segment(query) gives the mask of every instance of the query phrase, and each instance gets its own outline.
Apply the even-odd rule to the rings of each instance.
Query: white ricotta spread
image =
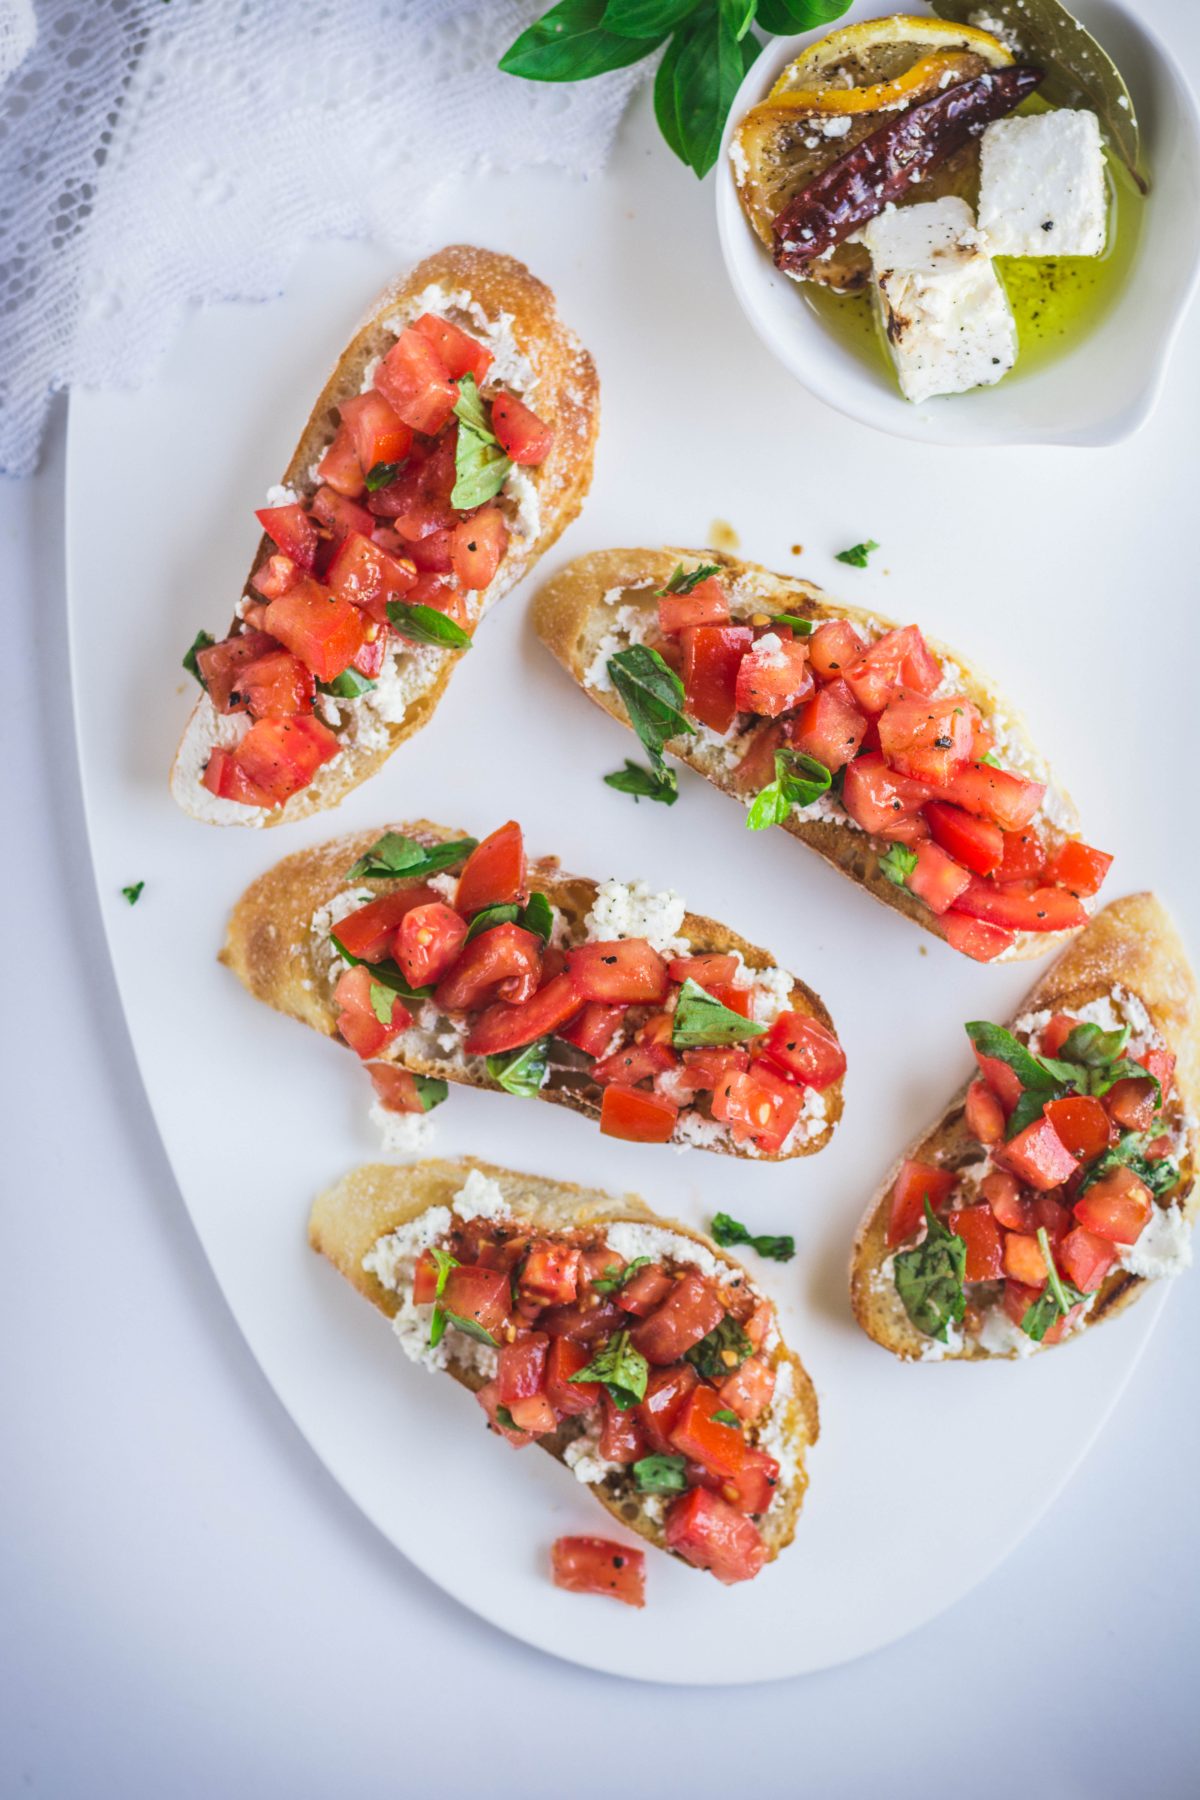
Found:
[[[481,1218],[496,1221],[508,1220],[511,1216],[511,1212],[502,1190],[498,1183],[477,1169],[471,1169],[454,1202],[454,1215],[465,1223]]]
[[[599,886],[595,900],[584,922],[586,938],[593,943],[629,938],[644,938],[663,955],[687,955],[690,945],[678,935],[687,909],[684,900],[674,890],[652,891],[646,883],[638,881],[628,884],[609,879]]]
[[[1119,1254],[1120,1265],[1130,1273],[1149,1279],[1171,1278],[1191,1266],[1193,1256],[1190,1225],[1177,1203],[1167,1207],[1155,1206],[1150,1219],[1134,1244],[1122,1247]]]
[[[601,1427],[600,1418],[596,1416],[588,1419],[583,1431],[566,1445],[563,1454],[564,1461],[580,1483],[599,1483],[609,1474],[623,1472],[623,1466],[607,1460],[600,1455],[598,1446]]]
[[[924,1340],[919,1359],[925,1362],[934,1362],[957,1356],[961,1351],[963,1343],[963,1335],[960,1327],[949,1321],[945,1340],[929,1337]]]
[[[751,1016],[754,1021],[768,1025],[790,1008],[792,990],[794,985],[793,978],[790,973],[776,966],[753,972],[751,979]]]
[[[1041,1346],[1024,1332],[1009,1316],[1002,1305],[995,1305],[987,1311],[976,1337],[978,1345],[990,1355],[1026,1358],[1038,1352]]]
[[[627,1264],[642,1255],[656,1261],[670,1259],[682,1264],[694,1265],[702,1273],[728,1285],[731,1273],[729,1265],[718,1259],[704,1245],[662,1226],[624,1221],[618,1221],[607,1226],[604,1233],[608,1247]],[[756,1291],[750,1283],[750,1291]]]
[[[796,1481],[799,1471],[800,1450],[787,1428],[787,1416],[794,1392],[794,1367],[785,1357],[777,1367],[775,1385],[767,1417],[757,1430],[757,1445],[780,1464],[779,1483],[771,1504],[779,1498],[785,1488]]]

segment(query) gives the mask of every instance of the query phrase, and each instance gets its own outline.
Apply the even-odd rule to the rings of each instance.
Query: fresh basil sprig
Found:
[[[667,1454],[653,1454],[638,1460],[631,1466],[636,1489],[643,1493],[681,1493],[687,1490],[686,1459],[682,1455]]]
[[[887,850],[880,856],[880,868],[889,881],[900,887],[905,887],[908,876],[916,869],[918,859],[916,851],[908,846],[898,842],[891,842]]]
[[[520,921],[521,926],[548,941],[552,933],[554,922],[553,907],[545,894],[536,890],[531,893],[521,912]]]
[[[538,1094],[547,1079],[549,1038],[543,1037],[526,1046],[507,1052],[486,1056],[486,1067],[489,1077],[509,1093],[519,1097],[531,1097]]]
[[[660,590],[656,590],[656,597],[665,597],[673,595],[687,596],[702,582],[722,572],[720,566],[713,564],[702,564],[693,569],[685,572],[682,565],[677,565],[671,576]]]
[[[964,1285],[966,1254],[966,1242],[935,1217],[927,1195],[923,1201],[928,1233],[921,1243],[897,1253],[894,1260],[894,1282],[899,1297],[912,1323],[926,1335],[947,1343],[949,1326],[962,1320],[965,1309]]]
[[[629,1332],[622,1329],[606,1342],[587,1365],[569,1378],[573,1383],[598,1382],[603,1384],[618,1410],[625,1411],[644,1399],[648,1380],[648,1364],[646,1359],[632,1344]]]
[[[472,637],[457,622],[436,608],[420,603],[389,601],[387,605],[388,619],[398,634],[411,641],[442,648],[466,650],[472,647]]]
[[[207,690],[207,684],[200,670],[197,660],[197,652],[213,645],[216,641],[211,634],[202,629],[198,633],[182,659],[182,667],[195,678],[200,685]]]
[[[795,806],[808,806],[831,788],[830,770],[814,758],[802,752],[782,748],[774,753],[775,780],[760,790],[747,813],[746,823],[749,830],[762,830],[785,822]]]
[[[346,879],[351,882],[367,879],[404,878],[410,880],[422,879],[431,874],[453,867],[462,862],[477,846],[477,839],[467,838],[426,845],[389,830],[366,851],[347,872]]]
[[[739,1323],[730,1314],[726,1314],[716,1327],[684,1353],[686,1360],[690,1361],[705,1378],[712,1380],[721,1379],[735,1370],[754,1353],[754,1345]]]
[[[880,547],[876,540],[867,540],[835,554],[835,560],[852,567],[867,568],[870,555]]]
[[[644,1267],[651,1263],[651,1257],[643,1255],[635,1258],[622,1269],[616,1264],[608,1265],[602,1278],[591,1282],[592,1291],[608,1294],[619,1291]]]
[[[791,1235],[757,1235],[750,1233],[747,1227],[724,1212],[718,1212],[712,1220],[711,1234],[717,1244],[723,1247],[742,1245],[751,1246],[761,1257],[782,1262],[790,1261],[795,1256],[795,1238]]]
[[[1047,1269],[1047,1283],[1041,1294],[1026,1310],[1021,1320],[1021,1329],[1034,1341],[1041,1342],[1050,1328],[1060,1319],[1065,1317],[1074,1306],[1086,1300],[1087,1296],[1059,1274],[1055,1264],[1046,1229],[1042,1227],[1036,1233]]]
[[[493,498],[500,490],[514,464],[500,446],[491,427],[489,416],[474,376],[468,372],[457,381],[458,397],[453,410],[459,422],[456,440],[456,480],[450,496],[452,506],[461,510],[470,510]]]
[[[1048,1103],[1069,1094],[1103,1096],[1121,1078],[1153,1081],[1157,1106],[1162,1104],[1161,1084],[1140,1064],[1119,1054],[1128,1039],[1127,1026],[1106,1033],[1090,1022],[1074,1028],[1057,1057],[1035,1055],[1008,1030],[985,1021],[973,1021],[965,1027],[972,1042],[982,1054],[1004,1062],[1017,1076],[1024,1090],[1008,1119],[1006,1133],[1010,1140],[1037,1120]]]
[[[721,1003],[689,977],[681,986],[672,1022],[672,1045],[677,1048],[735,1044],[764,1034],[767,1029],[765,1024],[746,1018]]]
[[[684,684],[658,652],[643,644],[635,644],[614,654],[607,662],[607,671],[626,709],[630,722],[648,754],[653,771],[666,783],[675,786],[675,772],[667,770],[662,753],[667,741],[677,736],[694,735],[694,728],[683,712]]]
[[[605,784],[618,791],[633,796],[637,802],[642,797],[672,806],[678,798],[677,779],[674,770],[654,771],[626,757],[624,769],[603,776]]]

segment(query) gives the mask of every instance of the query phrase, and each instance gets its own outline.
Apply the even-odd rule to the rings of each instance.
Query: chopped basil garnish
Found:
[[[916,868],[918,859],[916,851],[901,843],[892,842],[880,858],[880,868],[889,881],[900,887],[905,886],[907,878]]]
[[[389,959],[370,964],[363,964],[361,959],[349,952],[333,930],[330,935],[330,940],[341,957],[351,966],[364,966],[369,970],[373,983],[386,987],[395,995],[404,1000],[421,1000],[430,997],[434,990],[433,985],[414,987],[397,964]]]
[[[572,1382],[601,1382],[618,1410],[625,1411],[645,1398],[649,1366],[646,1359],[631,1343],[629,1332],[623,1330],[618,1332],[603,1345],[589,1364],[568,1379]]]
[[[143,892],[145,885],[144,879],[124,887],[120,890],[130,906],[135,905]]]
[[[635,1487],[641,1493],[681,1493],[687,1490],[686,1460],[683,1456],[670,1454],[655,1454],[640,1459],[632,1465]]]
[[[795,1254],[795,1241],[792,1235],[757,1235],[750,1233],[746,1226],[726,1213],[720,1212],[713,1217],[711,1234],[717,1244],[723,1247],[747,1245],[765,1258],[782,1262],[790,1261]]]
[[[504,1428],[514,1432],[522,1430],[516,1424],[508,1407],[498,1403],[496,1410],[496,1421]]]
[[[447,1324],[452,1325],[474,1340],[495,1348],[499,1347],[496,1339],[476,1319],[463,1317],[447,1309],[442,1309],[443,1315]]]
[[[876,540],[867,540],[837,553],[835,559],[842,563],[858,568],[867,568],[869,556],[880,547]]]
[[[768,1028],[763,1024],[746,1018],[723,1005],[689,977],[682,984],[672,1022],[672,1045],[677,1048],[735,1044],[764,1034]]]
[[[536,890],[531,893],[527,902],[521,911],[519,921],[522,927],[548,941],[552,933],[554,921],[553,910],[550,902],[545,894]]]
[[[468,941],[500,924],[518,922],[521,909],[517,903],[512,903],[500,903],[484,908],[472,917],[467,936]]]
[[[1063,1045],[1059,1057],[1036,1056],[1009,1031],[984,1021],[973,1021],[965,1027],[972,1042],[982,1054],[1003,1061],[1019,1078],[1023,1091],[1007,1122],[1007,1136],[1011,1139],[1040,1118],[1047,1103],[1070,1094],[1102,1096],[1121,1078],[1154,1081],[1157,1105],[1161,1105],[1161,1087],[1156,1078],[1135,1061],[1118,1055],[1128,1038],[1127,1027],[1106,1033],[1090,1023],[1075,1028]]]
[[[947,1343],[949,1326],[962,1320],[965,1308],[964,1286],[966,1253],[966,1242],[936,1218],[926,1194],[924,1205],[928,1234],[921,1243],[897,1253],[894,1260],[894,1280],[898,1295],[912,1323],[926,1335]]]
[[[182,660],[182,667],[198,681],[201,686],[207,690],[207,684],[200,670],[197,660],[197,652],[214,644],[216,640],[206,630],[200,630]]]
[[[999,760],[992,752],[988,751],[977,759],[981,763],[994,768],[1001,769],[1003,766]]]
[[[1078,1194],[1082,1194],[1096,1182],[1120,1166],[1126,1166],[1159,1198],[1172,1191],[1180,1181],[1180,1169],[1171,1157],[1150,1160],[1145,1154],[1149,1133],[1125,1132],[1118,1142],[1090,1164],[1079,1183]]]
[[[397,997],[396,993],[383,983],[372,979],[369,986],[369,997],[372,1010],[378,1021],[386,1027],[390,1027]]]
[[[737,1368],[754,1353],[754,1345],[741,1326],[731,1315],[726,1314],[716,1327],[684,1353],[685,1359],[692,1363],[702,1375],[711,1380],[721,1379]]]
[[[448,1096],[448,1083],[445,1079],[429,1077],[421,1074],[415,1074],[412,1078],[415,1084],[423,1112],[429,1112],[445,1101]]]
[[[398,601],[388,601],[387,614],[392,625],[400,635],[412,641],[439,647],[465,650],[471,648],[472,640],[470,634],[446,614],[428,605]]]
[[[365,477],[365,484],[368,491],[375,492],[394,481],[402,466],[400,461],[394,462],[379,462],[373,465]]]
[[[603,777],[605,784],[618,791],[633,796],[637,802],[642,797],[672,806],[678,797],[677,779],[674,770],[655,771],[626,757],[624,769],[613,772]]]
[[[477,840],[468,838],[426,845],[395,832],[387,832],[358,859],[346,875],[347,880],[402,878],[414,881],[459,864],[477,847]]]
[[[543,1037],[524,1047],[508,1052],[486,1056],[487,1074],[506,1091],[518,1097],[533,1097],[544,1086],[548,1071],[548,1037]]]
[[[1042,1226],[1036,1233],[1047,1269],[1047,1285],[1035,1301],[1027,1308],[1021,1320],[1021,1329],[1034,1341],[1041,1342],[1049,1329],[1060,1319],[1065,1317],[1073,1307],[1086,1299],[1086,1295],[1059,1274],[1055,1264],[1046,1229]]]
[[[473,374],[463,374],[457,384],[459,397],[453,410],[459,422],[456,444],[456,479],[451,495],[451,506],[461,510],[470,510],[493,498],[501,489],[514,464],[499,445],[490,425],[490,419]]]
[[[591,1282],[593,1291],[607,1294],[617,1292],[627,1284],[641,1268],[648,1265],[652,1259],[644,1255],[635,1258],[622,1269],[616,1264],[608,1265],[602,1278]]]
[[[738,1415],[730,1409],[719,1409],[711,1415],[714,1421],[735,1429],[740,1429],[740,1421]]]
[[[608,658],[607,669],[614,686],[625,706],[630,721],[649,756],[654,771],[667,779],[662,753],[667,740],[682,735],[694,735],[694,728],[683,713],[684,689],[681,680],[656,651],[643,644],[634,644]]]
[[[434,1309],[431,1319],[429,1340],[430,1346],[436,1346],[443,1336],[446,1324],[446,1315],[438,1304],[444,1291],[450,1271],[459,1266],[458,1260],[448,1252],[436,1246],[431,1246],[431,1252],[437,1272],[434,1302]]]
[[[319,691],[337,698],[356,698],[377,686],[375,681],[361,674],[352,667],[348,667],[330,682],[320,682],[316,684]]]
[[[812,634],[816,628],[815,621],[795,615],[784,613],[771,615],[773,624],[788,627],[798,636],[807,636]]]
[[[672,575],[661,590],[656,590],[656,597],[664,597],[670,595],[688,595],[702,582],[713,576],[720,575],[721,566],[712,564],[702,564],[692,570],[685,572],[682,565],[677,565]]]
[[[784,823],[795,806],[808,806],[831,788],[830,770],[814,758],[800,751],[781,749],[774,754],[775,780],[760,790],[748,811],[746,822],[748,830],[760,830]]]

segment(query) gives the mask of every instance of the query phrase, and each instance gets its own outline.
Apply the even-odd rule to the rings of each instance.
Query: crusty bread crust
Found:
[[[656,594],[680,562],[717,564],[733,579],[748,579],[762,598],[764,612],[787,612],[811,620],[844,619],[862,627],[890,629],[897,621],[829,598],[815,585],[715,551],[669,548],[661,549],[621,549],[589,554],[568,564],[539,589],[532,604],[533,625],[541,638],[591,700],[628,729],[630,723],[618,694],[587,687],[584,679],[611,624],[604,595],[622,589],[621,604],[641,609],[648,625],[656,619]],[[781,826],[885,904],[941,939],[935,914],[907,889],[896,885],[883,872],[880,860],[887,841],[835,821],[792,817]],[[962,672],[964,689],[986,720],[1003,710],[1007,734],[1025,749],[1030,770],[1046,768],[1024,724],[984,677],[972,671],[958,653],[929,638],[930,647],[941,659],[950,658]],[[732,776],[712,747],[691,737],[672,741],[671,753],[725,792],[743,798]],[[1068,942],[1073,933],[1020,933],[1002,960],[1040,957]],[[1057,789],[1069,831],[1079,826],[1068,798]]]
[[[510,317],[513,337],[537,375],[536,411],[555,433],[552,449],[542,464],[525,472],[538,494],[540,534],[532,545],[510,544],[487,597],[489,608],[524,576],[578,514],[590,486],[599,421],[599,383],[592,358],[558,317],[553,292],[515,258],[467,245],[451,245],[430,256],[383,292],[343,351],[312,410],[282,480],[299,494],[310,493],[316,487],[308,471],[331,443],[337,428],[334,408],[359,392],[369,362],[385,353],[395,338],[385,321],[432,284],[470,295],[490,321]],[[386,724],[386,743],[355,746],[318,771],[314,781],[279,807],[260,815],[257,808],[232,808],[228,822],[276,826],[337,805],[346,794],[378,771],[400,744],[425,726],[435,711],[459,659],[448,655],[434,683],[410,703],[402,720]],[[211,704],[203,694],[192,713],[172,769],[171,784],[176,800],[190,815],[211,823],[185,771],[199,760],[186,751],[203,738],[211,716]],[[255,598],[249,580],[276,548],[265,534],[260,540],[243,591]]]
[[[315,1200],[309,1222],[309,1241],[378,1309],[391,1318],[398,1311],[399,1298],[362,1267],[363,1257],[378,1239],[435,1206],[450,1206],[472,1168],[500,1184],[513,1214],[549,1234],[621,1221],[660,1226],[700,1244],[743,1280],[750,1279],[741,1264],[703,1235],[678,1222],[658,1216],[635,1195],[615,1196],[601,1191],[509,1171],[471,1158],[456,1162],[436,1160],[411,1166],[369,1165],[353,1171]],[[818,1440],[819,1421],[816,1391],[800,1359],[781,1342],[765,1356],[776,1370],[787,1361],[794,1374],[793,1393],[784,1412],[784,1433],[796,1452],[797,1473],[759,1525],[771,1560],[792,1541],[807,1482],[805,1451]],[[662,1522],[648,1511],[629,1476],[613,1476],[586,1485],[613,1517],[663,1550]],[[569,1425],[538,1442],[560,1462],[576,1430]],[[483,1385],[483,1377],[471,1366],[456,1366],[447,1371],[472,1392]]]
[[[316,959],[311,923],[314,913],[347,888],[347,870],[389,829],[428,844],[465,835],[423,820],[354,834],[316,848],[293,853],[253,882],[234,907],[220,958],[254,996],[331,1038],[338,1034],[323,964]],[[580,924],[595,900],[597,882],[563,873],[553,857],[528,864],[530,889],[540,889],[571,923]],[[708,918],[687,912],[680,932],[695,953],[739,951],[752,972],[776,966],[770,954]],[[471,1086],[503,1091],[487,1075],[482,1058],[472,1058],[468,1066],[439,1058],[405,1053],[405,1066],[419,1073]],[[800,1141],[788,1156],[809,1155],[825,1145],[842,1114],[843,1095],[841,1080],[826,1089],[825,1128]],[[601,1106],[594,1093],[574,1086],[548,1085],[537,1096],[598,1120]],[[819,996],[803,982],[794,982],[789,1005],[833,1030],[831,1015]],[[361,885],[377,897],[404,884],[397,881],[373,881]],[[727,1138],[707,1147],[719,1153],[745,1156],[747,1152]],[[777,1155],[757,1157],[761,1162],[786,1160]]]
[[[1200,1000],[1185,948],[1166,910],[1153,894],[1141,893],[1118,899],[1102,909],[1033,988],[1016,1015],[1045,1010],[1071,1013],[1120,987],[1141,1000],[1153,1023],[1177,1058],[1174,1091],[1166,1109],[1169,1121],[1186,1121],[1186,1148],[1181,1160],[1182,1184],[1172,1197],[1192,1223],[1200,1206],[1196,1177],[1200,1146]],[[858,1230],[852,1254],[850,1276],[851,1302],[858,1323],[875,1341],[905,1360],[919,1359],[928,1341],[909,1320],[891,1282],[877,1276],[889,1252],[885,1239],[890,1193],[902,1160],[911,1159],[957,1167],[975,1160],[979,1150],[964,1123],[965,1082],[937,1123],[905,1151],[879,1189]],[[1103,1283],[1081,1330],[1115,1315],[1146,1289],[1146,1279],[1117,1269]],[[992,1354],[967,1338],[960,1350],[943,1359],[986,1359]]]

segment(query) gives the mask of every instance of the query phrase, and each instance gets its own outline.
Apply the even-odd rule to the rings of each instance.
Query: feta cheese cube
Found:
[[[1106,240],[1107,202],[1104,161],[1098,119],[1090,110],[1059,110],[995,121],[986,128],[981,141],[981,170],[978,227],[992,254],[1019,256],[1094,256],[1102,253]]]
[[[914,403],[998,381],[1014,363],[1017,351],[1016,327],[1002,287],[976,230],[970,207],[958,197],[946,197],[934,202],[887,209],[864,226],[861,237],[871,255],[881,317],[903,394]]]

